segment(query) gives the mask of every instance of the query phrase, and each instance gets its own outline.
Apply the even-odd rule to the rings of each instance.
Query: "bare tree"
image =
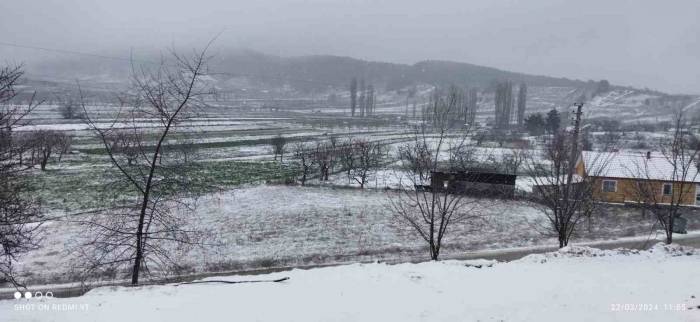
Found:
[[[462,194],[454,192],[448,189],[438,189],[437,185],[442,184],[433,181],[430,188],[425,188],[425,174],[440,170],[439,156],[445,151],[449,137],[451,115],[457,107],[456,93],[449,93],[444,96],[436,96],[427,116],[431,121],[429,126],[420,126],[416,128],[414,142],[416,146],[404,149],[404,153],[399,153],[400,161],[405,164],[408,182],[400,181],[400,189],[396,192],[388,192],[390,204],[397,220],[411,228],[428,246],[431,260],[438,260],[444,241],[451,227],[460,224],[468,225],[474,228],[483,221],[477,207],[479,199],[469,198]],[[466,136],[466,132],[456,133],[457,135]],[[449,163],[446,168],[451,169]],[[416,162],[417,158],[422,161]],[[421,151],[416,153],[412,151]]]
[[[594,208],[592,180],[573,173],[574,165],[571,156],[571,148],[565,134],[557,134],[541,153],[541,161],[534,155],[528,162],[528,172],[534,183],[532,199],[536,208],[540,209],[548,219],[548,226],[546,230],[554,233],[558,239],[560,248],[567,246],[579,223],[592,214]]]
[[[56,138],[56,144],[58,156],[57,161],[60,162],[62,161],[64,155],[69,152],[72,146],[73,137],[70,135],[66,133],[61,132]]]
[[[327,147],[329,149],[330,157],[330,166],[329,164],[330,172],[334,170],[336,166],[336,163],[339,157],[339,152],[340,148],[339,144],[339,140],[338,136],[334,135],[332,135],[328,138]]]
[[[34,100],[34,94],[26,105],[21,105],[14,101],[19,93],[17,86],[23,75],[22,66],[8,66],[0,68],[0,245],[2,249],[0,253],[0,280],[11,283],[16,288],[23,287],[15,272],[14,265],[23,254],[38,247],[42,224],[45,219],[41,212],[37,199],[33,198],[28,188],[22,179],[24,168],[19,160],[27,148],[24,140],[19,140],[13,131],[15,127],[24,124],[24,118],[41,103]]]
[[[318,167],[319,173],[319,181],[328,181],[331,170],[334,151],[331,146],[329,142],[317,141],[315,145],[314,149],[312,153],[312,162]]]
[[[429,180],[433,162],[433,155],[428,144],[428,140],[423,140],[422,138],[424,130],[417,127],[414,132],[412,142],[406,143],[398,148],[398,157],[401,162],[402,168],[413,175],[417,176],[417,181],[422,182]]]
[[[367,90],[364,79],[361,79],[359,85],[360,83],[359,88],[360,94],[358,99],[359,101],[359,109],[360,117],[365,117],[366,113],[366,94]]]
[[[183,138],[177,141],[179,142],[171,148],[169,152],[176,158],[181,160],[185,164],[193,164],[193,161],[197,160],[199,156],[199,145],[195,138]],[[164,154],[168,152],[169,151],[164,151]],[[161,162],[163,160],[160,158]]]
[[[505,129],[509,126],[512,119],[512,112],[514,103],[513,96],[513,83],[508,81],[496,83],[495,98],[495,128],[499,130]]]
[[[523,127],[525,118],[525,114],[527,105],[527,86],[525,83],[521,83],[519,86],[517,105],[517,123],[519,127]]]
[[[671,244],[673,240],[674,226],[686,204],[695,204],[695,187],[698,180],[698,164],[700,156],[700,148],[694,136],[687,131],[688,125],[681,110],[674,115],[674,124],[672,138],[661,140],[659,147],[662,156],[654,155],[648,151],[646,156],[639,158],[637,164],[630,165],[629,173],[644,180],[633,186],[634,193],[641,206],[650,211],[664,231],[666,236],[666,243]]]
[[[68,135],[62,132],[50,130],[40,130],[31,133],[30,139],[32,152],[32,155],[37,154],[40,168],[43,172],[45,170],[48,163],[55,154],[58,154],[59,163],[64,153],[65,154],[70,147],[71,139]]]
[[[200,79],[205,74],[206,50],[186,57],[173,52],[173,61],[164,62],[155,69],[133,67],[133,87],[121,110],[127,109],[127,119],[115,119],[113,123],[131,121],[130,130],[138,152],[136,160],[131,156],[118,153],[122,147],[113,139],[117,132],[124,131],[113,126],[106,128],[100,127],[88,114],[82,99],[81,104],[86,115],[86,121],[101,140],[108,156],[120,177],[115,185],[126,195],[116,199],[109,208],[80,223],[86,226],[87,238],[80,252],[88,262],[86,270],[92,272],[101,269],[122,269],[130,267],[131,284],[138,284],[142,271],[149,273],[154,265],[164,269],[178,264],[171,258],[172,244],[182,247],[199,244],[201,237],[197,230],[187,227],[183,218],[192,207],[188,201],[197,194],[196,183],[188,175],[183,160],[174,153],[168,153],[169,135],[191,114],[191,110],[201,104],[202,97],[209,93]],[[136,119],[146,117],[155,119],[158,126],[149,129],[150,140],[141,135]],[[132,167],[126,167],[130,163],[137,163]]]
[[[270,145],[272,146],[274,155],[274,156],[275,161],[278,155],[281,163],[283,160],[283,155],[285,151],[285,146],[287,142],[286,138],[280,135],[273,137],[270,141]]]
[[[529,158],[529,154],[528,150],[524,149],[512,148],[508,152],[501,155],[500,166],[504,171],[504,172],[517,175],[521,170],[524,170],[523,167],[525,163]]]
[[[128,166],[131,166],[135,164],[140,155],[142,146],[141,145],[144,139],[142,133],[137,131],[125,130],[113,130],[106,134],[106,139],[113,154],[118,155],[126,160]]]
[[[488,138],[488,132],[486,131],[477,131],[473,136],[473,140],[475,141],[475,145],[480,147]]]
[[[6,174],[1,174],[5,180],[0,188],[0,244],[3,250],[0,254],[0,280],[8,281],[16,287],[21,287],[23,286],[16,277],[14,269],[14,264],[22,254],[39,247],[41,225],[45,219],[39,207],[39,203],[33,198],[27,196],[26,187],[20,183],[8,181],[17,179],[11,178]]]
[[[621,137],[619,133],[611,131],[606,131],[599,139],[600,144],[603,151],[611,151],[620,145],[619,144]]]
[[[72,95],[69,95],[59,100],[59,104],[58,106],[59,112],[64,119],[82,119],[84,115],[80,106],[80,105]]]
[[[350,87],[350,102],[351,116],[354,117],[355,115],[356,110],[357,106],[357,93],[358,85],[357,80],[358,79],[354,78],[351,80]]]
[[[472,142],[467,140],[467,136],[464,136],[458,140],[454,140],[448,144],[449,148],[449,163],[451,171],[467,171],[472,168],[480,162],[476,148],[470,144]],[[475,138],[472,135],[470,139]]]
[[[465,114],[465,124],[471,127],[475,126],[476,115],[478,108],[478,90],[475,88],[470,88],[465,92],[466,108],[467,112]]]
[[[355,168],[356,158],[356,152],[353,139],[348,139],[340,144],[337,149],[338,158],[340,162],[341,168],[345,172],[349,182],[353,181],[352,180],[352,172]]]
[[[303,187],[306,182],[312,166],[312,155],[307,145],[303,142],[298,142],[293,145],[294,157],[299,162],[301,173],[301,178],[298,179]]]
[[[352,145],[355,152],[356,158],[355,166],[351,170],[354,179],[360,186],[363,189],[373,169],[377,168],[381,160],[382,154],[382,147],[378,143],[364,139],[355,140]]]
[[[583,173],[577,173],[576,164],[579,159],[580,153],[578,146],[578,132],[581,112],[579,107],[577,120],[572,133],[558,132],[542,151],[541,155],[532,155],[526,164],[528,174],[534,184],[532,197],[533,205],[541,210],[547,218],[547,231],[554,233],[558,240],[560,248],[568,245],[570,239],[575,233],[578,226],[583,220],[592,216],[596,207],[593,196],[593,190],[595,181],[592,177],[598,176],[605,168],[609,160],[601,158],[586,161],[587,170]]]
[[[375,100],[376,99],[374,86],[371,84],[367,86],[366,103],[365,102],[366,115],[369,116],[374,115],[374,111],[376,103]]]

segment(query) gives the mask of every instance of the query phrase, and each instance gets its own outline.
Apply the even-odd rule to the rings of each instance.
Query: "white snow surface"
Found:
[[[700,280],[697,274],[700,261],[700,251],[675,245],[667,246],[659,244],[648,251],[625,250],[601,250],[585,247],[567,247],[557,252],[533,255],[508,263],[495,263],[488,261],[449,261],[394,265],[380,264],[359,264],[304,270],[295,270],[255,276],[232,276],[212,279],[233,281],[266,280],[289,277],[287,281],[276,283],[162,285],[132,288],[120,287],[107,287],[95,289],[80,297],[61,299],[25,299],[0,301],[0,321],[171,321],[412,321],[700,321]]]

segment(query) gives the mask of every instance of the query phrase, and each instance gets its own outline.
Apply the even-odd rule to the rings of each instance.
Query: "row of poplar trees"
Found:
[[[352,78],[350,85],[350,101],[351,117],[358,115],[361,117],[370,116],[374,114],[376,106],[376,98],[374,86],[371,84],[365,84],[364,79],[360,79],[358,87],[358,79]]]
[[[517,95],[517,101],[514,95],[514,84],[510,81],[496,83],[495,96],[495,128],[500,129],[508,128],[515,118],[517,126],[521,127],[524,125],[527,96],[527,85],[524,83],[520,83]],[[513,108],[517,106],[517,111]]]
[[[431,117],[435,115],[441,115],[445,113],[434,110],[439,106],[449,106],[449,113],[445,115],[450,119],[452,123],[457,122],[463,124],[473,125],[475,120],[478,107],[478,88],[466,88],[464,89],[454,86],[444,91],[436,89],[431,96],[428,104],[423,107],[422,112],[422,119],[426,121],[431,121]]]

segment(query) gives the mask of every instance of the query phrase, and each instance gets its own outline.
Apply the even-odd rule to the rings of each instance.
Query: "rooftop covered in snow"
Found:
[[[679,157],[678,166],[674,168],[673,162],[670,157],[659,152],[633,152],[629,151],[619,152],[602,152],[584,151],[579,161],[583,161],[584,170],[588,176],[635,179],[667,181],[679,181],[700,183],[700,179],[696,162],[691,156]],[[681,163],[686,164],[685,167],[680,166]],[[684,167],[688,169],[683,171]]]

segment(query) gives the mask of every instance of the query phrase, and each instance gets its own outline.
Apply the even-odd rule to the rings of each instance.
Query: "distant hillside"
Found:
[[[353,77],[364,79],[378,87],[388,90],[395,90],[418,84],[427,84],[443,86],[450,85],[488,87],[495,81],[506,79],[519,82],[525,82],[532,86],[548,86],[583,87],[590,83],[571,79],[531,75],[500,70],[493,68],[464,63],[428,60],[411,65],[368,61],[346,57],[323,55],[288,57],[273,56],[247,50],[237,50],[216,54],[210,62],[210,70],[215,77],[223,82],[233,79],[245,78],[249,82],[263,87],[270,86],[289,86],[302,92],[327,90],[331,88],[346,88]],[[28,67],[30,76],[39,79],[51,79],[64,80],[87,79],[99,82],[112,82],[126,79],[130,71],[130,63],[126,61],[99,59],[95,57],[80,57],[80,59],[50,61]],[[136,58],[136,64],[149,64],[159,59],[151,56]]]
[[[319,90],[328,87],[346,87],[353,77],[371,82],[388,90],[394,90],[417,84],[431,84],[443,86],[451,85],[487,87],[497,80],[509,80],[528,83],[533,86],[556,86],[579,87],[587,86],[586,82],[566,79],[517,73],[465,63],[442,61],[424,61],[411,65],[367,61],[346,57],[323,55],[316,56],[284,57],[273,56],[252,52],[243,52],[216,58],[212,63],[213,69],[237,75],[252,77],[267,83],[289,84],[300,90]]]
[[[412,103],[427,101],[434,85],[444,87],[452,85],[478,87],[482,89],[479,102],[480,117],[487,118],[494,114],[493,85],[497,81],[507,80],[528,83],[528,113],[537,112],[545,113],[554,108],[564,111],[575,101],[585,101],[587,117],[608,118],[624,122],[657,122],[667,120],[674,108],[683,107],[690,113],[700,115],[700,97],[691,95],[669,95],[655,91],[610,85],[607,81],[583,81],[518,73],[465,63],[429,60],[411,65],[368,61],[346,57],[323,55],[288,57],[269,55],[247,50],[217,52],[209,63],[209,75],[205,80],[220,93],[227,93],[219,99],[254,99],[260,104],[278,104],[274,102],[259,103],[259,99],[293,98],[316,102],[299,104],[303,107],[313,106],[317,111],[323,104],[341,106],[349,104],[349,84],[352,79],[364,80],[378,88],[378,103],[385,113],[406,113],[409,93],[415,87]],[[37,89],[43,99],[51,100],[76,90],[76,79],[80,82],[81,88],[100,100],[110,100],[116,90],[123,89],[131,71],[130,60],[83,57],[79,59],[54,61],[28,66],[28,88]],[[140,55],[135,60],[136,65],[148,65],[158,61],[157,55]],[[249,104],[234,100],[231,105]]]

